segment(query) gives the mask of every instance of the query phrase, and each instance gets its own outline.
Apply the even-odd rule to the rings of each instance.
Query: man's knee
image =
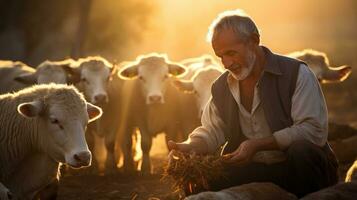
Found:
[[[288,158],[292,159],[296,159],[300,161],[313,159],[314,160],[319,158],[322,154],[323,153],[322,148],[308,141],[304,140],[301,140],[293,142],[287,150],[287,152]]]

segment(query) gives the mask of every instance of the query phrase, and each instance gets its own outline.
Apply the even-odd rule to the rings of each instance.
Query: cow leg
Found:
[[[117,166],[116,167],[117,163],[115,157],[114,151],[115,149],[115,131],[111,130],[110,130],[109,134],[105,136],[105,144],[107,151],[107,157],[105,167],[106,167],[105,169],[106,173],[110,173],[111,174],[116,172]]]
[[[93,133],[94,139],[94,144],[93,155],[94,159],[92,159],[93,173],[102,173],[105,167],[104,165],[106,160],[107,155],[107,151],[105,147],[105,138],[97,135],[96,133]]]
[[[141,136],[141,147],[143,155],[142,159],[141,172],[145,175],[147,175],[151,173],[151,163],[150,156],[149,154],[151,149],[152,143],[152,138],[148,131],[142,130],[140,130]]]
[[[134,170],[134,164],[132,148],[133,143],[132,138],[132,134],[133,132],[131,128],[129,128],[124,132],[125,134],[124,138],[123,136],[123,141],[121,142],[121,146],[123,153],[123,159],[124,157],[123,165],[124,171],[129,172],[133,172]]]

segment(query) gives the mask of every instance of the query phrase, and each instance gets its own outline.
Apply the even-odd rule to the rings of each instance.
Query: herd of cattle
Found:
[[[106,173],[117,169],[115,146],[120,146],[124,161],[123,169],[129,171],[134,170],[133,149],[133,135],[138,129],[141,136],[141,148],[143,153],[141,169],[143,173],[151,173],[151,164],[149,154],[152,144],[152,138],[159,133],[165,133],[167,140],[183,141],[195,127],[200,125],[200,116],[211,95],[210,87],[216,78],[221,75],[224,69],[209,55],[184,60],[180,62],[171,62],[166,55],[154,53],[140,56],[135,61],[113,64],[101,57],[91,57],[75,60],[69,59],[61,61],[45,61],[35,68],[18,61],[0,61],[0,199],[10,199],[11,193],[21,199],[32,199],[48,185],[58,183],[59,165],[63,163],[75,168],[91,165],[93,151],[95,165],[98,140],[104,140],[107,153],[105,165]],[[288,55],[305,61],[316,75],[321,83],[344,81],[349,75],[352,69],[347,66],[331,68],[325,54],[314,50],[305,50]]]

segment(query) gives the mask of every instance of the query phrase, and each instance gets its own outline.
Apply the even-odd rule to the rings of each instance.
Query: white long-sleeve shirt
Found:
[[[242,132],[247,138],[251,139],[266,138],[264,137],[274,136],[281,150],[282,151],[262,151],[257,153],[252,159],[257,162],[272,163],[281,161],[285,159],[285,154],[282,150],[286,149],[293,141],[302,140],[307,140],[317,145],[322,146],[326,143],[328,134],[328,121],[326,103],[318,81],[312,71],[306,65],[301,64],[299,68],[298,76],[294,93],[292,97],[292,101],[291,116],[293,120],[293,125],[275,132],[271,131],[264,114],[264,111],[260,99],[258,90],[259,86],[259,80],[254,89],[254,94],[252,108],[250,113],[245,109],[240,100],[239,81],[235,79],[230,75],[227,76],[228,86],[234,98],[238,105],[239,111],[239,121]],[[208,146],[209,152],[213,153],[226,142],[223,130],[224,124],[211,98],[205,108],[201,120],[202,125],[192,132],[189,137],[192,138],[198,137],[204,140]]]

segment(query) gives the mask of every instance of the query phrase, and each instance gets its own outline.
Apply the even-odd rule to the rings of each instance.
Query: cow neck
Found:
[[[14,99],[9,96],[8,97],[0,100],[0,122],[6,121],[10,123],[0,123],[4,125],[2,125],[0,133],[0,161],[1,165],[0,167],[0,171],[6,170],[10,172],[16,168],[16,166],[30,154],[34,152],[39,151],[40,143],[38,135],[38,119],[27,119],[20,115],[17,111],[17,105],[24,102],[28,101],[28,98],[24,98],[18,97]]]

